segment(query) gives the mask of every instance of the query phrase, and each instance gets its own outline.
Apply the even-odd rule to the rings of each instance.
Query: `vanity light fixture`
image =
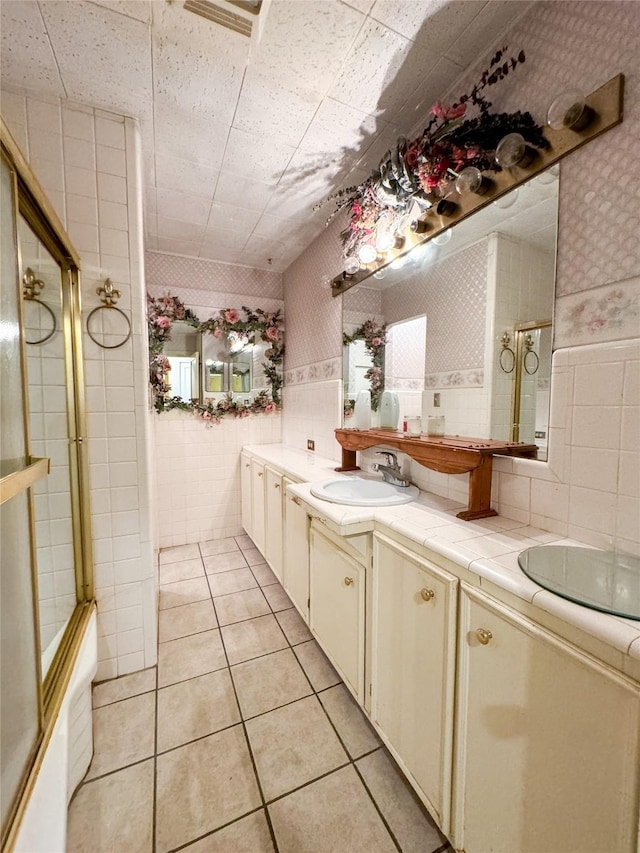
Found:
[[[584,94],[575,88],[561,93],[553,100],[548,109],[546,119],[548,126],[556,130],[564,130],[569,129],[579,133],[584,130],[592,123],[596,116],[595,110],[586,104]]]
[[[454,215],[458,209],[458,205],[456,203],[445,198],[444,198],[439,201],[435,207],[435,211],[437,215],[445,217],[450,217]]]
[[[425,233],[429,230],[430,226],[425,220],[416,219],[411,221],[409,228],[412,233],[420,234]]]

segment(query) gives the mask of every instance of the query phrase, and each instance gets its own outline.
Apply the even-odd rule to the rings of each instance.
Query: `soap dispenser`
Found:
[[[399,415],[399,402],[398,395],[394,392],[386,390],[381,394],[380,407],[380,428],[392,430],[397,430]]]
[[[354,423],[355,429],[362,430],[369,430],[371,427],[371,395],[369,390],[361,390],[358,394],[354,408]]]

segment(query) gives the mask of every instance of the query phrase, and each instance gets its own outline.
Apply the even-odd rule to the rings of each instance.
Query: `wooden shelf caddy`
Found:
[[[490,506],[491,498],[492,462],[494,454],[535,458],[537,453],[536,444],[530,444],[453,436],[438,437],[408,436],[404,433],[391,430],[373,429],[365,431],[350,429],[335,429],[335,436],[342,448],[342,465],[336,471],[350,471],[359,470],[356,461],[356,452],[382,445],[393,447],[406,454],[423,466],[442,473],[451,474],[470,473],[468,508],[456,515],[461,519],[470,520],[498,515]]]

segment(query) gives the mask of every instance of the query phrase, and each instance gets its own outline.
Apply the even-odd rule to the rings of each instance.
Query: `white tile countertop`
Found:
[[[600,612],[574,603],[544,589],[526,576],[517,564],[518,554],[527,548],[543,544],[586,546],[582,543],[500,516],[468,522],[456,518],[456,512],[465,507],[450,500],[423,491],[415,502],[399,506],[381,507],[346,506],[321,500],[310,494],[310,483],[354,475],[336,473],[336,462],[282,445],[255,445],[244,449],[266,463],[270,463],[295,479],[305,482],[288,486],[288,490],[337,528],[341,535],[368,530],[391,530],[418,544],[444,556],[454,563],[548,613],[576,627],[630,657],[640,661],[640,622]]]

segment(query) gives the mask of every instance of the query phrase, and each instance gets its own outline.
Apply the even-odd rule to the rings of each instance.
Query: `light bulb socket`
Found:
[[[412,220],[409,226],[410,231],[414,233],[420,234],[424,233],[428,231],[430,226],[425,220],[416,219]]]
[[[440,199],[435,208],[436,213],[441,216],[448,217],[453,216],[456,212],[458,208],[458,205],[451,201],[447,199]]]

